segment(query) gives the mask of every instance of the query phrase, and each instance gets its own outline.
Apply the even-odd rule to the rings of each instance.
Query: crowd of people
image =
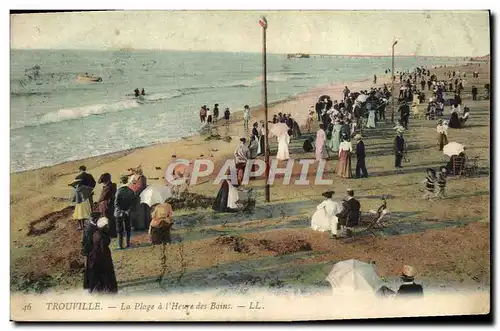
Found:
[[[130,248],[132,229],[147,230],[152,245],[171,243],[170,230],[172,226],[173,209],[167,200],[150,206],[141,202],[141,194],[147,187],[147,181],[140,167],[128,169],[129,174],[120,176],[119,187],[113,182],[110,173],[103,173],[96,182],[85,166],[81,166],[78,174],[69,185],[73,188],[72,202],[75,206],[73,217],[79,230],[83,230],[82,253],[86,258],[84,286],[91,291],[106,292],[116,292],[117,288],[109,246],[112,238],[117,238],[117,249]],[[309,108],[305,124],[307,135],[303,142],[303,150],[314,155],[315,161],[332,160],[334,174],[342,178],[367,178],[369,174],[367,168],[364,136],[386,119],[386,108],[392,96],[387,85],[353,93],[346,85],[338,101],[327,95],[320,96],[317,102]],[[469,116],[469,107],[462,107],[462,95],[466,85],[465,74],[458,71],[450,71],[445,74],[445,79],[440,80],[428,68],[418,67],[414,71],[397,72],[401,85],[398,101],[399,121],[395,127],[394,148],[394,168],[401,168],[403,161],[409,161],[404,133],[409,127],[409,121],[412,111],[415,118],[418,114],[418,105],[426,100],[423,92],[427,86],[430,95],[426,118],[432,120],[439,118],[437,128],[437,144],[440,151],[448,144],[448,128],[462,128]],[[223,181],[213,207],[216,212],[236,211],[237,189],[242,183],[248,161],[265,154],[266,123],[262,121],[254,122],[249,133],[251,120],[250,107],[246,104],[243,108],[243,126],[249,137],[242,137],[233,154],[237,171],[238,184],[227,180]],[[333,239],[352,235],[352,228],[360,224],[361,204],[354,196],[353,190],[349,189],[346,198],[339,202],[333,199],[334,191],[327,191],[322,195],[327,199],[318,205],[310,226],[315,230],[330,231]],[[276,158],[281,161],[288,160],[290,156],[289,145],[292,139],[302,139],[303,135],[299,124],[292,115],[280,112],[271,116],[269,136],[275,137],[278,144]],[[424,199],[445,197],[446,177],[453,172],[459,158],[464,159],[465,153],[452,156],[446,166],[441,167],[438,172],[431,168],[427,169],[424,185]],[[205,105],[201,107],[199,115],[201,123],[217,123],[219,116],[219,105],[215,104],[212,111]],[[188,166],[180,165],[173,170],[174,179],[186,176]],[[102,184],[101,194],[94,204],[93,196],[96,184]],[[225,126],[229,126],[231,111],[226,107],[223,116]],[[442,119],[445,115],[444,108],[448,103],[451,107],[449,120]],[[475,101],[478,90],[473,85],[471,92]],[[355,154],[356,160],[354,175],[352,169],[352,158]],[[450,99],[445,98],[446,92],[454,92],[454,97]],[[314,136],[313,123],[317,121],[319,128]],[[473,79],[478,77],[474,72]]]

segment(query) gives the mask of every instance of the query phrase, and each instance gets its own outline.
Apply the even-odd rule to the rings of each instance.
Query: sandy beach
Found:
[[[436,146],[436,121],[410,118],[410,130],[406,134],[411,162],[397,172],[393,167],[393,141],[395,134],[390,119],[391,107],[386,110],[388,121],[365,133],[369,178],[356,180],[336,177],[331,171],[337,163],[335,159],[328,161],[326,177],[333,178],[337,198],[343,197],[348,186],[354,190],[364,212],[378,207],[382,195],[388,196],[388,206],[392,213],[390,226],[376,236],[364,236],[354,241],[332,241],[326,233],[312,231],[309,226],[311,216],[322,197],[325,186],[284,186],[278,179],[271,189],[271,203],[265,204],[263,179],[249,183],[258,196],[254,213],[216,214],[206,208],[174,210],[174,217],[182,226],[174,226],[173,235],[183,239],[165,248],[148,245],[147,232],[133,233],[131,249],[121,251],[113,250],[113,257],[120,289],[154,291],[148,284],[163,288],[206,287],[257,282],[261,286],[325,286],[324,277],[335,261],[352,258],[375,262],[380,275],[389,279],[397,275],[403,264],[414,264],[418,270],[418,279],[426,284],[452,284],[456,286],[489,288],[490,274],[490,192],[489,188],[490,108],[489,100],[471,101],[470,86],[476,84],[482,96],[483,86],[490,81],[489,63],[457,67],[462,72],[467,72],[464,102],[471,110],[471,118],[461,130],[449,129],[449,140],[464,143],[470,156],[479,156],[480,173],[477,177],[449,179],[448,197],[441,201],[425,201],[420,198],[426,168],[444,165],[448,160]],[[179,158],[195,159],[203,155],[218,164],[231,157],[240,137],[249,135],[243,129],[242,112],[233,113],[230,128],[224,128],[222,120],[212,131],[232,138],[231,142],[211,140],[206,142],[207,132],[172,142],[75,161],[31,171],[11,174],[11,290],[46,289],[62,290],[81,286],[80,235],[67,209],[71,190],[67,185],[74,177],[79,166],[84,164],[96,179],[104,172],[110,173],[114,182],[131,167],[141,165],[150,185],[163,184],[164,170],[174,153]],[[269,119],[277,112],[289,113],[303,126],[309,109],[323,93],[339,100],[345,84],[354,92],[373,86],[371,78],[363,81],[330,85],[309,90],[293,99],[269,106]],[[215,198],[219,188],[208,181],[190,188],[191,192]],[[52,226],[50,231],[40,235],[29,236],[30,223],[50,213],[55,213],[36,227]],[[302,151],[302,143],[307,134],[300,139],[292,139],[290,151],[293,158],[313,158]],[[246,249],[240,252],[216,239],[222,236],[234,236]],[[264,239],[292,248],[284,253],[264,247],[259,242]],[[264,119],[263,109],[252,108],[250,123]],[[451,67],[435,69],[440,80]],[[390,77],[378,77],[378,85],[389,83]],[[478,80],[472,79],[472,71],[477,69],[481,75]],[[272,152],[276,151],[276,139],[270,139]],[[428,107],[425,102],[419,106],[421,114]],[[162,255],[166,255],[166,268],[160,262]],[[314,121],[314,137],[319,123]],[[310,243],[306,249],[298,242]],[[155,282],[161,274],[163,280]],[[98,186],[96,196],[101,193]]]

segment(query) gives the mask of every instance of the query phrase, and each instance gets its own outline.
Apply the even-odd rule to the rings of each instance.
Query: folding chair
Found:
[[[388,215],[390,214],[389,210],[387,208],[387,203],[385,199],[384,198],[383,203],[379,208],[371,220],[369,224],[364,230],[369,232],[373,235],[376,236],[375,231],[379,230],[383,230],[386,226],[385,224],[388,219]]]
[[[453,160],[452,169],[451,173],[455,176],[459,176],[460,179],[464,173],[464,171],[466,160],[465,158],[456,156]]]
[[[468,177],[477,175],[479,171],[478,168],[478,166],[479,156],[475,156],[475,157],[471,159],[473,160],[467,159],[466,160],[463,172],[465,174],[464,175]]]

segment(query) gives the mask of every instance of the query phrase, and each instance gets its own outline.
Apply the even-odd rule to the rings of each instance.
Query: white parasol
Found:
[[[163,203],[169,198],[172,197],[172,191],[170,187],[164,186],[148,186],[143,191],[140,196],[141,200],[141,203],[145,203],[151,207],[156,204]]]
[[[449,143],[443,147],[443,154],[446,155],[450,156],[450,157],[454,155],[458,155],[463,152],[464,152],[464,147],[463,145],[456,142],[451,142]]]
[[[362,103],[366,101],[368,97],[368,95],[362,94],[361,94],[357,97],[356,101],[358,101]]]
[[[374,265],[370,263],[366,263],[358,260],[351,259],[338,262],[333,267],[326,279],[331,285],[334,292],[341,291],[371,291],[375,292],[382,286],[383,282],[377,274]]]
[[[288,133],[289,127],[284,123],[276,123],[269,129],[271,136],[281,137],[280,136],[286,133]]]

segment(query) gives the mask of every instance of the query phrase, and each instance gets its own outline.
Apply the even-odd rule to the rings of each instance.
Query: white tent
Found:
[[[335,293],[339,292],[354,291],[375,292],[384,284],[376,272],[373,264],[352,259],[338,262],[333,267],[326,279],[331,284],[332,288]]]

